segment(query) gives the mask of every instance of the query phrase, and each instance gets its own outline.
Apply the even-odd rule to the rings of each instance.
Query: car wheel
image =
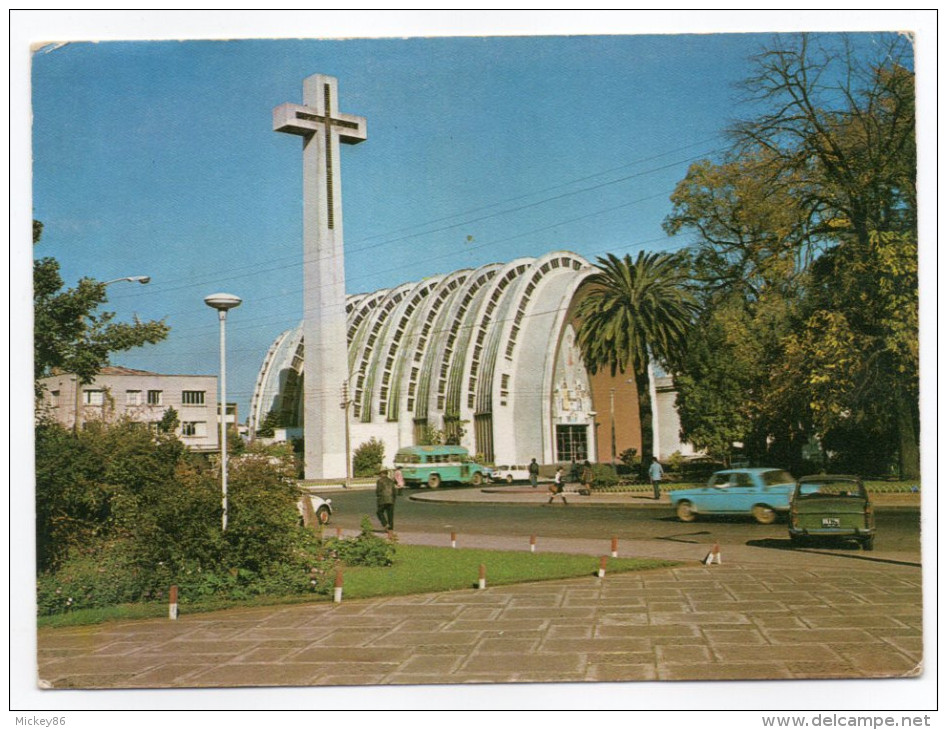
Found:
[[[697,515],[691,503],[687,501],[680,501],[676,507],[676,513],[679,520],[683,522],[693,522],[696,518]]]
[[[480,486],[483,481],[482,474],[479,472],[477,472],[472,476],[471,481],[472,485],[476,486]]]
[[[508,475],[507,474],[506,479],[507,484],[512,484],[514,480],[513,479],[512,475]]]
[[[438,488],[441,484],[441,480],[439,475],[435,474],[431,474],[428,479],[428,487],[434,489]]]
[[[874,547],[874,536],[866,538],[862,541],[862,546],[863,550],[868,551],[873,551]]]
[[[776,518],[776,512],[770,507],[766,505],[755,505],[752,509],[753,518],[760,524],[772,524]]]
[[[316,519],[320,525],[325,525],[329,523],[330,517],[330,511],[327,506],[323,505],[318,508],[316,512]]]

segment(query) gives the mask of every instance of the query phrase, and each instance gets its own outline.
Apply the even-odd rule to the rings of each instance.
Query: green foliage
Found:
[[[165,434],[174,434],[180,426],[180,422],[178,412],[172,407],[168,407],[165,411],[161,419],[158,423],[158,431]]]
[[[353,473],[355,477],[369,477],[377,474],[382,467],[384,460],[384,443],[378,439],[373,437],[368,441],[363,443],[356,448],[353,454]]]
[[[393,564],[395,555],[395,547],[394,543],[375,534],[371,521],[368,516],[363,516],[361,523],[361,533],[354,538],[331,539],[326,542],[326,546],[329,556],[349,566],[366,566],[370,567],[389,566]]]
[[[628,253],[621,259],[612,254],[598,260],[599,271],[588,278],[588,293],[580,302],[577,312],[579,323],[577,342],[582,351],[585,364],[592,374],[607,366],[613,376],[630,368],[634,376],[638,394],[643,454],[652,452],[653,436],[651,431],[652,411],[648,374],[651,357],[665,364],[679,359],[692,321],[697,311],[697,303],[689,291],[687,261],[683,254],[642,253],[633,261]]]
[[[684,458],[680,451],[675,451],[667,458],[667,470],[672,473],[676,474],[680,474],[682,471],[684,463]]]
[[[595,463],[591,465],[593,475],[592,486],[593,489],[607,489],[616,486],[619,482],[619,478],[614,468],[610,464]]]
[[[637,449],[633,447],[623,450],[619,455],[619,459],[622,463],[624,465],[629,468],[634,468],[641,465],[641,459],[638,455]]]
[[[300,526],[295,505],[299,493],[292,477],[296,466],[290,445],[280,450],[248,453],[229,460],[228,529],[222,532],[219,467],[189,453],[172,434],[154,434],[143,424],[123,420],[117,424],[91,423],[77,435],[54,423],[40,423],[36,428],[38,585],[41,612],[108,605],[118,602],[152,600],[174,582],[181,587],[181,596],[189,599],[212,594],[234,598],[267,592],[310,591],[325,588],[312,566],[319,565],[320,541],[312,532]]]
[[[425,425],[421,430],[418,445],[445,445],[445,436],[444,432],[431,426]]]
[[[275,429],[282,426],[282,419],[280,411],[274,409],[268,412],[260,426],[256,431],[256,436],[264,438],[273,438],[275,434]]]
[[[674,207],[664,226],[671,235],[686,231],[696,234],[693,257],[703,310],[675,372],[684,437],[719,458],[727,458],[733,441],[743,441],[751,459],[764,458],[790,467],[801,462],[802,446],[815,436],[833,461],[874,471],[898,454],[901,474],[916,477],[919,468],[917,235],[914,83],[911,41],[901,36],[878,37],[873,58],[857,55],[843,37],[801,35],[790,40],[782,36],[753,60],[754,72],[744,85],[760,114],[732,127],[733,145],[720,161],[694,163],[671,197]]]
[[[143,322],[135,318],[132,323],[114,322],[115,313],[97,310],[107,299],[107,290],[104,284],[88,277],[81,279],[75,287],[64,291],[59,264],[53,257],[34,259],[33,272],[34,294],[34,378],[39,379],[57,370],[78,374],[80,381],[85,384],[92,382],[101,368],[108,364],[110,353],[126,351],[147,344],[154,344],[166,338],[170,328],[162,321]],[[38,243],[42,232],[42,224],[34,221],[33,232],[34,245]]]

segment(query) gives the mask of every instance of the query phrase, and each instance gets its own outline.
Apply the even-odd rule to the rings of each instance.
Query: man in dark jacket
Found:
[[[379,477],[376,483],[377,515],[383,529],[394,530],[394,508],[397,495],[397,485],[395,481],[388,476],[388,471],[383,469],[379,473]]]

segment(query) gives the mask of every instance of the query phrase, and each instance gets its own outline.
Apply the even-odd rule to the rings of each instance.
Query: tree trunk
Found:
[[[918,438],[918,429],[916,425],[915,409],[904,393],[903,389],[898,387],[895,396],[896,403],[900,461],[899,468],[901,480],[916,480],[920,478],[920,458]]]
[[[650,382],[647,363],[644,363],[643,372],[636,370],[635,375],[635,382],[638,395],[639,416],[641,436],[641,477],[647,478],[648,470],[653,452],[654,445],[652,415],[652,404],[650,394]]]

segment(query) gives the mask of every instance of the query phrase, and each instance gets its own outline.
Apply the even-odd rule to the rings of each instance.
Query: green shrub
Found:
[[[616,486],[620,481],[612,466],[608,464],[596,463],[591,465],[593,474],[592,489],[605,489]]]
[[[374,437],[358,446],[353,453],[353,473],[355,477],[366,477],[376,475],[382,467],[384,460],[384,443]]]
[[[375,535],[371,521],[368,516],[363,516],[361,523],[361,533],[354,538],[344,539],[331,539],[327,541],[326,546],[331,557],[349,566],[359,566],[376,567],[389,566],[393,564],[395,553],[395,547],[393,542]]]

